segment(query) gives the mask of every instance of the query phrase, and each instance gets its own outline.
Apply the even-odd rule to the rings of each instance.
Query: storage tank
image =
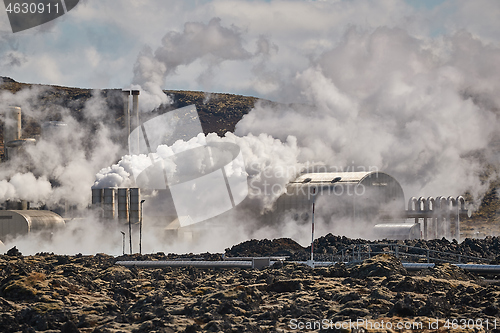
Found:
[[[41,129],[41,137],[45,139],[46,140],[50,140],[58,137],[62,134],[66,135],[68,130],[69,130],[67,124],[63,122],[59,121],[47,121],[42,124]]]
[[[21,121],[21,108],[16,106],[9,106],[6,111],[4,119],[4,130],[3,135],[4,139],[4,143],[20,139],[22,134]]]
[[[59,215],[53,212],[44,210],[0,210],[0,241],[5,242],[8,237],[13,237],[39,231],[46,231],[49,233],[56,229],[65,225],[64,219]]]

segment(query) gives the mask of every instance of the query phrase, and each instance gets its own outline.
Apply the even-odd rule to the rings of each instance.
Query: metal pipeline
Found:
[[[458,267],[473,273],[484,274],[500,274],[500,265],[475,264],[450,264]],[[434,268],[436,264],[432,263],[402,263],[403,267],[408,270],[412,271],[425,269]]]
[[[118,261],[114,264],[129,267],[142,267],[147,268],[170,267],[184,267],[189,266],[207,268],[217,267],[234,268],[251,268],[255,267],[253,259],[268,259],[273,258],[262,257],[260,258],[244,257],[249,260],[242,260],[239,258],[230,258],[233,260],[215,261]],[[468,271],[472,273],[485,274],[500,274],[500,265],[470,264],[451,264]],[[402,263],[403,267],[408,270],[411,271],[434,268],[436,264],[432,263]],[[313,263],[314,267],[326,267],[336,264],[336,262],[328,262],[314,261]],[[309,265],[311,261],[294,261],[291,263]],[[276,261],[269,261],[269,265],[273,265]],[[273,257],[281,259],[277,260],[282,262],[281,257]]]
[[[184,267],[188,266],[209,268],[212,267],[224,267],[229,268],[233,267],[248,268],[252,268],[252,261],[118,261],[114,264],[129,267]]]

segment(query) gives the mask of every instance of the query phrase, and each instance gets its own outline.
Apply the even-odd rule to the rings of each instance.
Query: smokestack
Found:
[[[10,141],[19,140],[22,134],[21,119],[21,107],[11,106],[10,105],[8,113],[8,121],[7,118],[5,124],[4,139],[5,144]]]
[[[139,127],[141,125],[140,122],[139,112],[138,101],[138,97],[140,93],[140,91],[138,90],[133,90],[131,91],[133,102],[133,117],[135,117],[135,127]],[[137,131],[137,147],[140,147],[140,131]]]
[[[125,125],[127,136],[128,137],[129,136],[131,131],[130,114],[130,110],[129,101],[130,91],[128,90],[123,90],[122,93],[123,93],[124,113],[125,121]]]
[[[4,129],[3,133],[4,145],[4,154],[7,160],[9,157],[9,152],[8,143],[14,141],[19,140],[22,134],[21,119],[21,108],[16,106],[9,106],[4,119]]]

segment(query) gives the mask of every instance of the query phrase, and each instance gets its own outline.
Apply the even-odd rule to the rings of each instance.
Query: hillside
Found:
[[[209,93],[194,91],[164,90],[173,99],[173,105],[163,106],[153,112],[157,114],[192,104],[196,105],[203,129],[206,134],[214,132],[221,136],[229,131],[233,131],[239,120],[253,108],[258,99],[253,97],[219,93]],[[60,120],[62,108],[68,109],[74,118],[82,122],[89,121],[82,111],[86,103],[96,92],[90,89],[73,88],[69,87],[40,85],[21,83],[7,77],[0,77],[0,93],[5,90],[16,94],[23,89],[39,89],[38,99],[31,104],[38,105],[45,115],[45,119],[32,119],[23,115],[23,137],[32,137],[40,134],[40,123],[49,120]],[[481,207],[473,216],[473,220],[483,223],[495,223],[500,222],[500,201],[496,190],[500,185],[500,180],[491,181],[489,190],[483,200]],[[123,128],[124,124],[122,94],[120,89],[104,89],[96,91],[105,99],[109,113],[104,119],[105,125]],[[3,127],[0,125],[0,142],[3,142]],[[0,155],[3,155],[3,146],[0,145]],[[485,174],[491,174],[493,170],[485,170]],[[123,138],[119,138],[123,142],[127,142]],[[269,101],[265,103],[274,103]]]
[[[253,108],[258,98],[227,94],[211,93],[207,99],[207,93],[201,92],[168,90],[164,92],[174,100],[173,106],[161,107],[155,111],[161,113],[168,110],[194,104],[197,108],[205,134],[214,132],[222,136],[228,131],[233,131],[236,124],[241,118]],[[10,78],[0,76],[0,91],[5,90],[16,93],[23,89],[40,88],[41,92],[36,103],[40,108],[47,109],[47,116],[41,121],[60,120],[60,108],[67,108],[75,118],[81,121],[85,121],[82,111],[86,102],[92,97],[93,91],[89,89],[74,88],[57,86],[48,86],[20,83]],[[104,89],[98,91],[105,99],[111,116],[108,120],[110,124],[114,124],[123,127],[123,101],[120,89]],[[23,116],[23,136],[30,137],[39,134],[40,129],[39,124]],[[0,128],[0,137],[4,130]]]

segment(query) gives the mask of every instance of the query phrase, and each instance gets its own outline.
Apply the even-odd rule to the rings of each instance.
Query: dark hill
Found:
[[[7,77],[0,77],[0,93],[5,90],[16,93],[24,89],[39,88],[40,92],[32,105],[37,105],[43,112],[45,119],[31,119],[23,116],[23,137],[32,137],[40,134],[40,122],[52,120],[60,120],[63,108],[68,109],[74,118],[81,122],[87,122],[92,120],[86,119],[82,111],[86,103],[96,92],[102,95],[105,99],[109,112],[104,118],[105,125],[124,128],[123,105],[121,89],[104,89],[95,91],[89,89],[21,83]],[[192,104],[196,105],[205,134],[216,132],[220,137],[229,131],[233,132],[239,120],[253,108],[258,99],[253,97],[220,93],[209,93],[190,91],[164,90],[173,100],[173,104],[161,107],[153,112],[157,114]],[[473,218],[479,222],[496,223],[500,222],[500,201],[496,190],[500,185],[500,180],[491,181],[490,187],[484,198],[479,211],[474,214]],[[0,126],[0,155],[3,155],[3,126]],[[485,170],[485,179],[493,170]],[[122,138],[117,138],[123,142],[127,142]],[[491,165],[488,169],[495,168]],[[265,103],[274,103],[269,101]]]
[[[173,105],[160,107],[156,112],[161,113],[173,109],[193,104],[197,107],[205,134],[214,132],[222,136],[228,131],[234,131],[235,125],[243,116],[251,110],[258,99],[253,97],[216,93],[207,94],[203,92],[167,90],[165,91],[174,101]],[[61,108],[69,109],[73,117],[80,121],[86,121],[82,111],[86,102],[91,98],[94,92],[90,89],[72,88],[68,87],[39,85],[20,83],[8,77],[0,77],[0,91],[5,90],[16,93],[23,89],[40,88],[37,100],[33,104],[46,111],[45,119],[35,120],[23,117],[23,137],[31,137],[40,133],[39,121],[59,120],[61,116]],[[124,127],[123,112],[123,102],[120,89],[104,89],[96,91],[105,98],[110,113],[107,121],[118,126]],[[0,136],[3,136],[3,129],[0,127]]]

